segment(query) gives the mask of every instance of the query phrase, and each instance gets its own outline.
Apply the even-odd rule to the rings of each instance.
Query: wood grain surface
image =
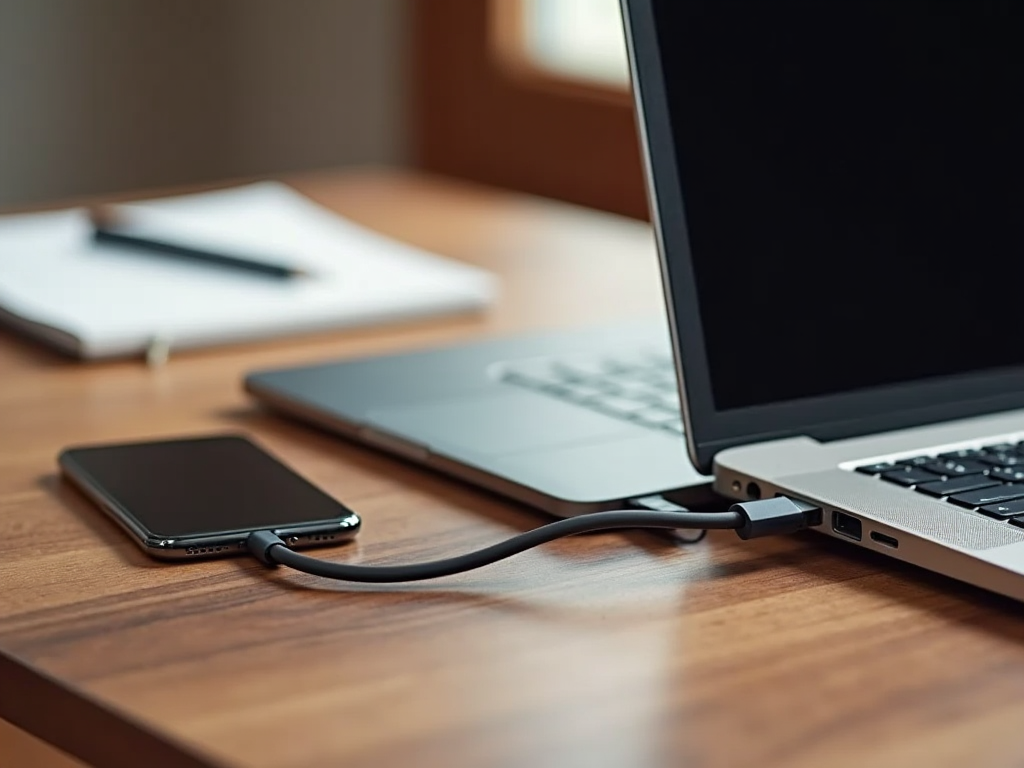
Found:
[[[249,369],[398,350],[530,328],[563,327],[661,311],[651,233],[640,223],[449,181],[402,173],[367,172],[291,179],[304,193],[374,228],[441,253],[489,267],[502,275],[502,300],[488,314],[180,354],[158,371],[132,361],[79,365],[8,334],[0,334],[0,716],[98,768],[177,767],[311,768],[325,766],[601,766],[764,765],[817,766],[1020,765],[1024,759],[1018,728],[1024,714],[1024,624],[1017,604],[812,534],[743,543],[727,532],[690,547],[642,533],[602,534],[561,541],[472,574],[412,586],[348,587],[261,566],[245,559],[167,566],[145,558],[125,536],[56,476],[55,455],[70,443],[244,431],[365,517],[359,541],[322,552],[327,557],[370,563],[410,561],[464,551],[540,523],[534,512],[382,455],[261,412],[242,393],[239,380]],[[0,766],[29,765],[19,760],[0,729]]]
[[[22,768],[81,768],[84,764],[60,752],[52,746],[11,725],[7,721],[0,719],[0,765]]]

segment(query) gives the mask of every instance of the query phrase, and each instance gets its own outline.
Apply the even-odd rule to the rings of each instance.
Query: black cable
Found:
[[[450,558],[416,564],[392,566],[374,566],[352,565],[324,561],[292,551],[273,531],[252,532],[245,542],[251,554],[267,566],[284,565],[309,574],[337,580],[368,583],[389,583],[426,580],[452,575],[482,567],[562,537],[603,530],[648,528],[665,529],[735,530],[743,539],[795,531],[820,522],[821,514],[819,509],[784,498],[736,504],[728,512],[706,513],[691,512],[657,496],[632,502],[645,509],[598,512],[553,522],[477,551]]]
[[[709,513],[621,510],[587,514],[550,523],[477,551],[450,558],[416,564],[392,566],[367,566],[343,564],[324,561],[290,550],[279,537],[269,532],[255,532],[247,540],[249,551],[268,564],[281,564],[309,574],[340,580],[369,583],[390,583],[433,579],[483,567],[553,540],[577,534],[614,529],[637,528],[653,528],[738,529],[743,523],[742,516],[737,512]]]

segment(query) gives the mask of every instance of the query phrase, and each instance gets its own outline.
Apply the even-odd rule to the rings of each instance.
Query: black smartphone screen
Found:
[[[246,439],[235,435],[206,438],[67,449],[60,459],[66,471],[87,483],[130,515],[142,527],[158,537],[176,539],[258,529],[281,529],[351,516],[353,512]]]

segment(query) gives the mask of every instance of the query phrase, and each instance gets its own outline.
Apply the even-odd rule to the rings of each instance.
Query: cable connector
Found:
[[[767,536],[791,533],[821,524],[822,520],[822,510],[818,507],[783,496],[739,503],[730,506],[730,511],[739,513],[743,519],[743,524],[735,530],[738,536],[745,540]]]
[[[270,567],[279,565],[271,556],[271,550],[276,546],[285,546],[283,540],[271,531],[256,531],[249,534],[246,540],[246,545],[249,552],[264,565]]]

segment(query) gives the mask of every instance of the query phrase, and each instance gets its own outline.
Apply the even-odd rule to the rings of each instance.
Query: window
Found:
[[[521,0],[523,4],[522,17],[523,24],[522,35],[526,56],[539,68],[559,77],[626,88],[629,80],[628,63],[618,0]]]
[[[412,0],[414,44],[413,67],[413,118],[416,161],[422,168],[642,218],[648,215],[617,0]]]

